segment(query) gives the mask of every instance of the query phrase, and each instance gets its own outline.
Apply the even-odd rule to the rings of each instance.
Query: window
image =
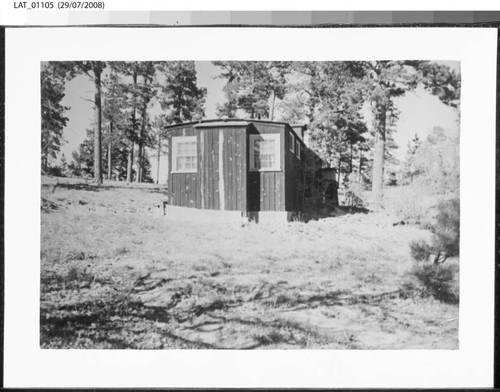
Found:
[[[197,172],[197,140],[196,136],[188,136],[184,137],[172,137],[172,160],[173,168],[172,172],[183,173],[192,173]]]
[[[298,140],[296,143],[296,155],[298,159],[301,159],[301,146]]]
[[[295,151],[295,139],[294,134],[290,132],[290,150],[293,154]]]
[[[261,135],[250,135],[250,170],[255,171],[273,171],[280,170],[280,134],[263,134]]]

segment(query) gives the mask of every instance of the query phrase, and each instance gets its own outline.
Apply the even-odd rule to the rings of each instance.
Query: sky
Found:
[[[406,152],[408,142],[418,133],[419,139],[424,140],[434,127],[439,126],[447,130],[455,130],[459,127],[457,111],[440,102],[438,98],[431,95],[422,89],[418,89],[394,100],[400,112],[393,137],[399,148],[392,153],[401,160]],[[65,155],[68,162],[72,159],[72,151],[76,150],[86,135],[86,129],[90,127],[93,119],[93,105],[89,100],[93,99],[93,84],[86,76],[80,76],[66,83],[66,94],[62,103],[71,108],[66,114],[69,120],[62,136],[66,140],[61,149],[61,153]],[[219,71],[211,62],[195,62],[199,86],[207,88],[205,111],[206,118],[215,118],[217,104],[224,102],[223,88],[226,80],[217,78]],[[460,64],[456,61],[437,61],[449,66],[456,71],[460,72]],[[160,164],[160,182],[165,181],[167,173],[165,165]],[[156,172],[156,159],[151,159],[153,177]],[[164,163],[167,157],[162,157]],[[159,107],[152,110],[159,111]]]

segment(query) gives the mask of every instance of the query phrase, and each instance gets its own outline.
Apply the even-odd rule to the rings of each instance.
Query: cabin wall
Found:
[[[168,195],[172,205],[216,210],[265,211],[300,211],[304,208],[305,154],[306,147],[294,133],[294,143],[300,143],[301,147],[300,160],[296,155],[296,146],[294,152],[290,152],[290,136],[293,132],[291,128],[282,124],[253,123],[249,125],[229,127],[208,127],[190,125],[169,129],[169,178]],[[280,170],[272,171],[250,171],[250,150],[249,139],[251,134],[280,134]],[[172,160],[172,139],[176,136],[197,136],[197,163],[198,169],[196,173],[172,173],[174,166]]]
[[[221,209],[246,211],[247,205],[247,136],[245,127],[196,128],[192,126],[171,129],[169,133],[169,180],[168,193],[171,204],[175,206],[191,207],[217,210]],[[197,136],[197,163],[198,169],[196,173],[173,173],[172,150],[172,138],[177,136]],[[218,144],[222,140],[222,149]],[[224,196],[221,200],[221,192]],[[222,176],[220,171],[222,167]]]
[[[278,124],[253,123],[249,127],[248,134],[280,134],[281,151],[280,156],[280,171],[252,171],[248,170],[248,211],[286,211],[285,206],[285,158],[283,152],[285,142],[284,139],[284,125]],[[249,150],[247,159],[248,167],[250,167],[248,160],[250,155]],[[249,146],[251,149],[253,146]]]
[[[201,208],[200,185],[200,177],[199,173],[172,173],[172,169],[174,166],[172,160],[172,136],[195,136],[197,131],[191,126],[187,126],[185,127],[172,129],[169,133],[169,172],[168,195],[171,204],[175,206],[181,206]]]
[[[292,133],[291,127],[286,127],[284,131],[285,135],[285,144],[284,148],[285,162],[285,187],[286,211],[301,211],[304,207],[304,201],[305,191],[304,184],[306,179],[305,176],[305,160],[306,148],[301,139]],[[297,155],[297,142],[300,146],[300,159]],[[293,153],[291,150],[291,145],[292,141],[294,144]]]
[[[202,208],[209,209],[241,210],[246,212],[247,176],[247,156],[246,152],[247,146],[246,127],[235,127],[203,128],[198,128],[199,136],[199,169],[200,170]],[[221,178],[224,186],[221,186]],[[220,198],[223,193],[223,199]],[[222,168],[222,176],[220,171]]]

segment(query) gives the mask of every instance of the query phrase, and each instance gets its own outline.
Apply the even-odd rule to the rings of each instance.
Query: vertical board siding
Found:
[[[251,205],[247,209],[251,211],[285,211],[285,181],[282,180],[285,178],[285,168],[286,164],[285,159],[285,152],[283,147],[285,143],[284,139],[285,135],[284,130],[284,124],[261,123],[253,123],[254,129],[249,132],[252,134],[280,134],[280,163],[281,171],[275,171],[249,172],[250,179],[249,184],[249,200],[251,200]],[[253,146],[249,146],[251,149]]]
[[[203,148],[204,164],[200,165],[201,175],[204,185],[203,192],[199,192],[203,197],[204,208],[209,209],[219,209],[223,206],[227,210],[237,210],[246,211],[246,207],[247,177],[246,172],[247,168],[246,159],[246,127],[219,127],[210,128],[199,128],[200,138],[203,138]],[[223,178],[223,185],[219,182]],[[222,145],[218,145],[221,140]]]
[[[238,210],[245,211],[246,209],[246,156],[246,127],[239,127],[231,128],[223,128],[225,132],[224,145],[224,165],[225,195],[226,209],[231,210]]]
[[[218,133],[218,170],[219,200],[220,210],[226,210],[226,206],[225,200],[226,202],[225,181],[228,179],[224,177],[224,163],[225,159],[224,142],[224,132],[221,128]]]
[[[306,148],[301,139],[294,134],[295,143],[299,142],[301,151],[300,160],[297,156],[297,150],[295,145],[294,152],[290,151],[292,139],[291,135],[293,131],[288,125],[285,130],[286,135],[285,158],[285,202],[287,211],[301,211],[304,207],[304,196],[305,156]]]
[[[173,168],[174,166],[172,160],[172,137],[179,136],[195,136],[197,133],[195,129],[191,126],[183,126],[185,127],[174,128],[170,130],[168,138],[169,138],[169,168],[168,195],[171,204],[177,206],[184,206],[201,208],[200,181],[200,173],[172,173]]]
[[[306,148],[301,139],[295,136],[301,145],[301,159],[296,158],[296,152],[290,152],[291,127],[283,124],[254,122],[248,125],[238,126],[208,127],[187,125],[169,129],[169,166],[168,195],[172,205],[219,210],[222,206],[228,210],[255,211],[297,211],[303,209],[303,200],[305,157]],[[249,171],[249,153],[252,146],[248,144],[250,134],[276,134],[280,134],[280,171]],[[172,146],[171,138],[175,136],[198,136],[198,173],[173,173]],[[219,139],[223,144],[219,147]]]

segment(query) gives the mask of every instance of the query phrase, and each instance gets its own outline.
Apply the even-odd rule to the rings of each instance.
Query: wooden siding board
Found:
[[[228,163],[230,170],[230,177],[228,186],[231,190],[229,199],[232,211],[237,209],[237,199],[238,185],[237,181],[236,176],[237,163],[235,158],[237,153],[236,148],[236,144],[235,139],[236,135],[236,131],[234,129],[230,131],[230,142],[227,148],[231,153],[229,157],[229,161]]]
[[[212,165],[212,169],[209,174],[211,177],[212,182],[213,202],[213,209],[219,209],[219,204],[218,181],[218,169],[217,171],[218,165],[217,156],[218,152],[217,143],[218,138],[215,130],[211,129],[211,149]]]
[[[205,167],[205,132],[200,130],[199,135],[199,169],[200,173],[199,194],[200,198],[197,208],[205,208],[205,182],[206,178]]]
[[[218,150],[218,179],[219,201],[220,209],[225,211],[226,207],[226,193],[225,191],[227,178],[224,176],[225,168],[224,169],[226,155],[224,150],[225,144],[225,140],[226,138],[224,134],[225,133],[223,129],[220,129],[218,133],[217,152]]]
[[[168,187],[167,191],[169,202],[170,203],[172,203],[173,198],[172,181],[172,177],[171,173],[172,167],[172,158],[171,160],[172,154],[172,147],[171,149],[172,144],[170,134],[168,137],[168,166],[169,170],[168,181]]]
[[[212,189],[214,196],[213,201],[214,205],[214,209],[219,209],[219,204],[218,181],[218,169],[217,171],[218,165],[217,156],[218,152],[217,143],[218,138],[215,130],[211,130],[211,135],[212,139],[211,144],[212,166],[211,178],[212,176]]]
[[[185,205],[189,206],[190,197],[190,184],[189,179],[190,175],[188,174],[184,175],[183,176],[183,182],[184,186],[182,187],[183,193],[182,191],[183,197],[183,205]]]
[[[241,131],[234,130],[232,134],[233,146],[234,152],[233,161],[234,175],[233,173],[234,189],[234,201],[233,199],[234,206],[234,210],[239,210],[240,208],[239,200],[240,184],[240,172],[239,149],[239,133],[244,132],[244,129],[240,130]]]
[[[229,144],[226,149],[230,152],[228,159],[229,177],[228,181],[230,190],[229,195],[229,201],[231,206],[230,210],[236,210],[237,206],[236,197],[237,192],[238,194],[238,184],[236,180],[236,167],[235,169],[236,161],[236,146],[235,139],[235,131],[233,128],[229,133],[230,135]]]
[[[199,204],[200,196],[199,197],[200,191],[199,186],[199,182],[197,179],[197,175],[192,175],[193,196],[193,207],[198,208],[199,208]]]
[[[183,185],[182,189],[183,205],[188,206],[189,206],[189,194],[190,190],[189,177],[191,177],[187,174],[182,176],[183,178]]]
[[[241,186],[240,192],[241,204],[241,210],[246,212],[248,209],[247,190],[248,186],[247,181],[248,177],[247,172],[247,161],[248,157],[247,150],[247,143],[249,128],[248,130],[248,126],[244,133],[240,137],[240,152],[241,178],[240,182]]]
[[[215,171],[215,167],[214,134],[213,130],[210,130],[209,137],[209,144],[210,164],[208,173],[210,186],[211,200],[211,208],[216,210],[216,202],[218,197],[216,192],[215,181],[216,175]]]
[[[276,201],[278,208],[276,208],[280,211],[286,210],[283,202],[284,198],[283,189],[283,176],[278,176],[277,179],[277,186],[276,184],[277,189],[281,190],[276,192]]]
[[[266,211],[267,211],[267,207],[266,203],[267,201],[265,192],[266,186],[266,177],[265,173],[260,173],[260,179],[259,183],[260,187],[259,203],[260,203],[261,210]]]
[[[275,211],[279,211],[279,207],[276,203],[276,194],[278,191],[276,188],[276,178],[281,176],[281,173],[275,172],[269,177],[269,178],[269,209]]]
[[[231,146],[232,137],[231,133],[231,129],[225,130],[224,144],[224,148],[222,160],[224,163],[224,174],[223,178],[226,183],[224,188],[225,192],[224,196],[226,204],[226,209],[231,210],[233,209],[232,200],[232,195],[234,187],[232,181],[232,164],[231,159],[233,152]]]
[[[206,186],[207,208],[212,209],[214,208],[213,203],[212,175],[211,177],[210,172],[211,174],[212,161],[211,146],[212,148],[211,131],[207,129],[205,137],[206,142],[205,145],[206,161],[204,169],[205,173],[206,181]]]
[[[181,204],[182,206],[186,206],[187,205],[186,190],[186,175],[184,174],[179,174],[180,178],[180,188],[179,193],[180,191]]]
[[[266,182],[267,178],[266,173],[261,173],[260,178],[260,190],[261,188],[260,197],[260,204],[262,208],[262,210],[266,211],[268,210],[268,206],[267,204],[268,200],[266,197]]]
[[[231,173],[231,186],[230,184],[232,190],[231,195],[231,209],[236,210],[239,208],[238,203],[238,194],[239,190],[238,177],[238,162],[236,158],[238,154],[237,137],[238,137],[236,128],[231,131],[231,138],[230,149],[232,153],[230,161]]]
[[[208,187],[207,188],[207,193],[209,197],[209,209],[215,209],[214,200],[213,177],[212,172],[213,174],[213,143],[212,130],[207,130],[207,164],[206,168],[207,182]]]
[[[272,179],[274,173],[270,172],[268,172],[265,177],[266,177],[264,193],[264,197],[266,209],[266,211],[270,211],[272,209],[270,196],[271,182],[271,177]]]
[[[204,130],[204,152],[205,156],[204,157],[205,161],[203,169],[204,180],[205,184],[205,209],[211,209],[211,202],[210,183],[210,179],[208,175],[208,172],[210,164],[211,156],[210,158],[209,147],[210,143],[209,136],[209,130]]]
[[[239,209],[242,211],[246,211],[246,164],[244,160],[246,157],[246,152],[244,152],[246,147],[246,141],[240,136],[239,157],[239,168],[240,166],[239,172],[240,176],[239,185]],[[246,131],[245,134],[246,137]]]

